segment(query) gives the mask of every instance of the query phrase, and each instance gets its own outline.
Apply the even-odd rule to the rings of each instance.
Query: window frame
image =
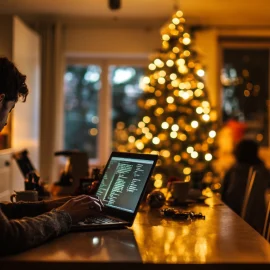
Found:
[[[110,66],[133,66],[146,68],[148,64],[148,60],[147,56],[136,56],[136,58],[130,57],[91,57],[66,56],[64,71],[68,65],[96,65],[100,66],[101,70],[101,88],[99,92],[99,104],[98,109],[99,121],[98,125],[99,135],[97,139],[98,143],[98,150],[96,159],[89,159],[89,165],[94,166],[101,166],[105,165],[111,152],[112,134],[111,125],[112,127],[112,118],[110,117],[112,105],[112,88],[108,78],[109,78],[109,70]],[[63,130],[63,135],[65,135],[65,130]],[[63,113],[63,120],[64,118],[64,111]]]

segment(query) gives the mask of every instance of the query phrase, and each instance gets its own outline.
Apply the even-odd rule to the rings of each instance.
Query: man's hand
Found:
[[[59,199],[51,200],[46,200],[44,201],[46,210],[46,212],[52,211],[51,210],[59,207],[71,199],[75,197],[73,196],[67,196]]]
[[[69,200],[61,206],[56,209],[66,211],[70,215],[72,219],[72,223],[75,224],[83,220],[87,217],[96,213],[97,212],[101,212],[104,206],[100,199],[90,196],[86,195],[82,195],[73,198]]]

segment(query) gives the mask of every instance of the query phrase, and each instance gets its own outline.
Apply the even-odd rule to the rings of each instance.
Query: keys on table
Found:
[[[205,216],[201,213],[196,213],[192,211],[183,211],[173,208],[165,208],[160,210],[161,215],[165,216],[163,217],[168,217],[177,220],[182,220],[205,219]]]

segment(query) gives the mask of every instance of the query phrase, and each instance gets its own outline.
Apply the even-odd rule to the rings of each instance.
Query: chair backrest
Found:
[[[265,219],[263,231],[263,237],[268,241],[270,241],[270,196],[268,196],[269,198],[268,197],[268,202],[266,214]]]
[[[244,220],[245,219],[247,210],[247,208],[252,190],[256,176],[257,172],[252,165],[249,169],[248,177],[246,187],[243,203],[241,212],[241,216]]]

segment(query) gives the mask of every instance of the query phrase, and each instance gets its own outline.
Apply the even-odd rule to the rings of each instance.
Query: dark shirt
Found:
[[[51,239],[69,231],[72,223],[70,215],[66,211],[53,210],[46,213],[45,202],[20,202],[16,203],[2,202],[0,205],[0,255],[5,255],[20,252],[39,245]]]
[[[254,166],[253,167],[257,172],[254,182],[249,201],[247,207],[246,214],[244,218],[247,223],[260,233],[262,234],[263,227],[266,213],[266,205],[265,194],[267,190],[270,186],[270,176],[269,172],[265,167],[263,163],[261,163]],[[223,182],[223,186],[222,190],[221,195],[222,200],[235,212],[240,216],[243,206],[247,183],[250,166],[249,164],[241,163],[237,163],[226,173]]]

